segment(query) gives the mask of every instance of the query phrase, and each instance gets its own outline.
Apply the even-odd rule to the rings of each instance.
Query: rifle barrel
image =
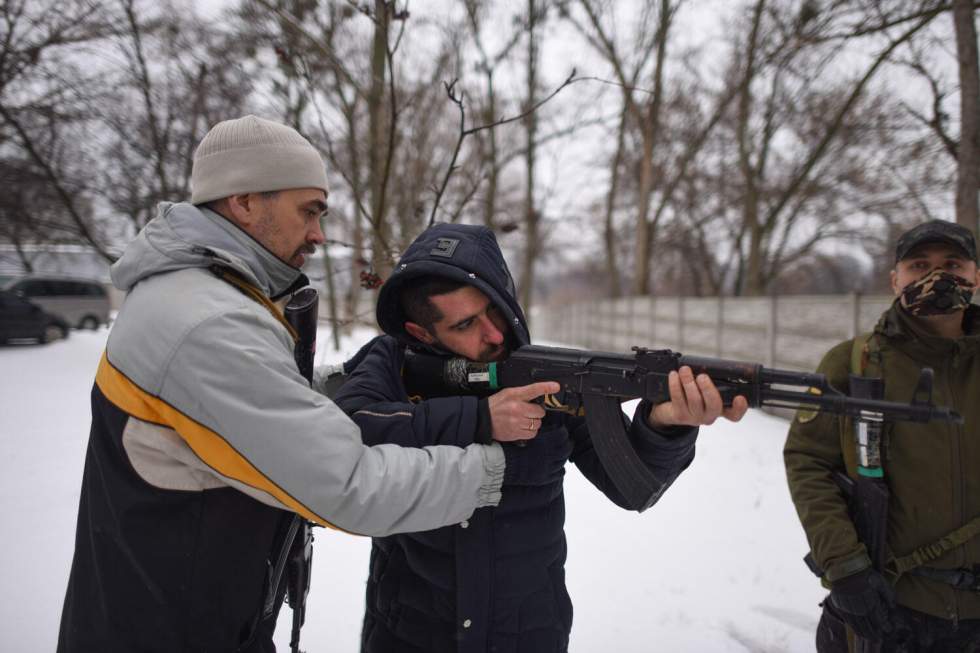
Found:
[[[905,421],[926,422],[933,420],[951,421],[955,423],[963,423],[963,417],[951,409],[930,404],[907,404],[883,400],[855,398],[837,392],[820,395],[788,390],[768,389],[760,404],[773,406],[803,408],[828,408],[836,413],[859,417],[863,413],[879,413],[887,419],[897,419]]]

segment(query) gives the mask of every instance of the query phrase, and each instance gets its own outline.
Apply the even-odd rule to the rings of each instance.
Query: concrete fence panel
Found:
[[[632,346],[672,349],[690,354],[759,362],[771,367],[804,370],[813,370],[824,353],[838,342],[870,330],[894,299],[890,296],[849,294],[834,296],[697,297],[630,297],[589,301],[556,307],[537,307],[532,317],[532,330],[535,341],[559,342],[570,346],[617,352],[628,352]]]

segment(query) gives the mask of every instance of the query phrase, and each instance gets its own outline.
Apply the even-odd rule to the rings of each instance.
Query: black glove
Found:
[[[858,573],[844,577],[833,583],[830,595],[830,601],[838,614],[854,632],[859,637],[872,640],[880,640],[883,634],[892,632],[891,614],[895,606],[895,597],[894,590],[881,574],[870,567]]]
[[[504,485],[544,485],[558,480],[562,475],[564,465],[572,451],[572,443],[565,428],[555,428],[538,434],[535,438],[523,441],[519,444],[512,442],[501,443],[504,451],[506,463],[503,481]]]

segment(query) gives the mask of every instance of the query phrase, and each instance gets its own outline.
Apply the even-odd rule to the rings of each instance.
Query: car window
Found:
[[[50,294],[53,296],[71,296],[79,294],[77,288],[77,283],[70,281],[53,280],[48,282],[50,290]]]
[[[30,279],[15,285],[13,290],[26,297],[33,297],[48,295],[45,282],[40,280]]]
[[[83,283],[82,286],[83,286],[84,294],[95,297],[100,297],[105,296],[105,290],[101,285],[93,283]]]
[[[106,289],[100,284],[86,281],[77,281],[57,279],[33,278],[12,282],[6,290],[27,298],[42,297],[61,297],[70,296],[93,297],[107,297]]]

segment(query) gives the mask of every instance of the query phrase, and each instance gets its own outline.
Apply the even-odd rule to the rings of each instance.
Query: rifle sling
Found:
[[[295,342],[299,339],[298,334],[291,324],[286,320],[281,310],[262,292],[243,278],[237,272],[225,267],[215,265],[210,268],[214,274],[266,308],[274,318],[286,328]]]
[[[878,339],[873,333],[866,333],[856,337],[852,342],[850,369],[851,373],[861,376],[876,377],[881,377],[881,354]]]
[[[898,576],[936,560],[955,548],[961,546],[980,534],[980,516],[976,516],[968,522],[933,543],[918,548],[908,555],[893,558],[888,564],[888,569]]]
[[[288,560],[288,556],[301,524],[301,516],[294,514],[290,522],[270,575],[270,580],[266,596],[263,602],[262,620],[266,619],[272,616],[277,598]]]
[[[665,484],[656,478],[639,457],[630,443],[623,421],[622,412],[619,402],[612,398],[589,394],[583,396],[586,421],[593,445],[603,467],[607,472],[615,486],[627,501],[631,509],[642,511],[653,505],[666,488]],[[644,419],[643,415],[638,415],[635,419]]]
[[[980,592],[980,565],[976,565],[972,568],[946,569],[940,569],[924,567],[919,567],[910,571],[911,574],[949,585],[955,589],[965,591]]]

